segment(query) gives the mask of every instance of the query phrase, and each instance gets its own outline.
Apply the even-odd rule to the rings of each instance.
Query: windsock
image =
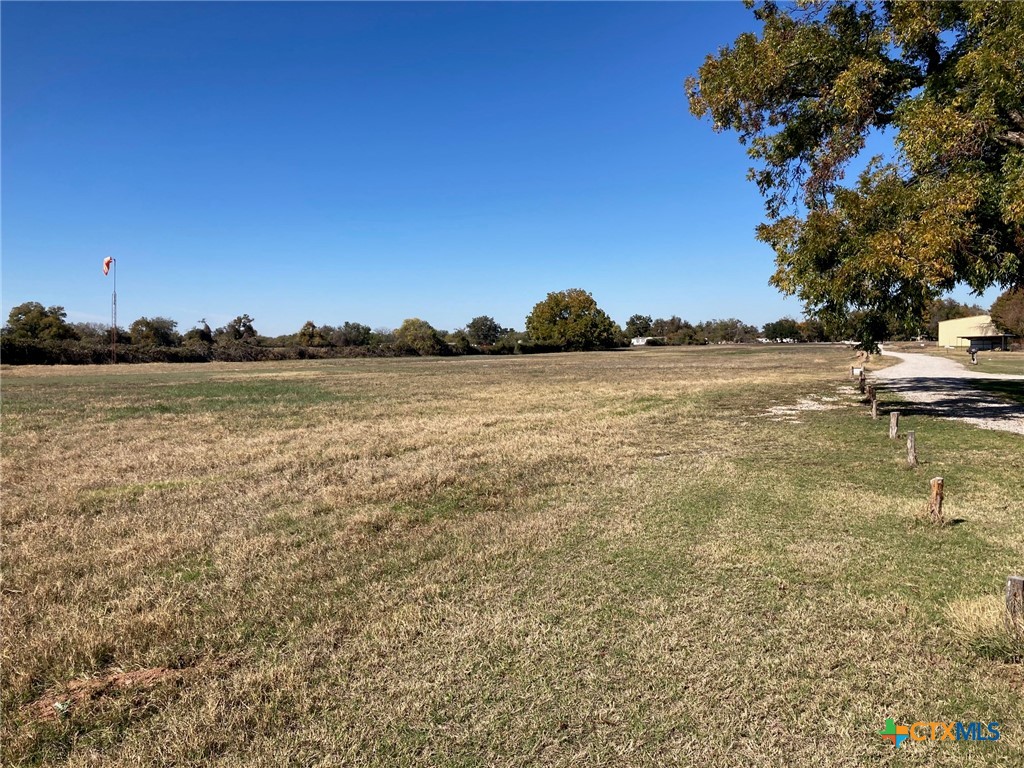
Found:
[[[103,261],[103,271],[104,275],[108,275],[111,265],[115,260],[111,257],[107,256]]]

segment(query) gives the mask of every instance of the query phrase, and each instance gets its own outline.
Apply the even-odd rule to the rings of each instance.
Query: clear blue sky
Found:
[[[70,320],[109,321],[110,282],[100,273],[103,256],[118,258],[119,322],[125,326],[141,315],[172,317],[183,331],[205,316],[214,327],[245,311],[268,336],[295,331],[306,321],[394,327],[414,315],[449,331],[484,313],[520,330],[531,307],[551,290],[585,287],[620,324],[634,313],[699,320],[732,315],[758,325],[786,314],[800,316],[800,305],[766,285],[773,270],[772,252],[752,236],[763,210],[756,188],[745,180],[746,158],[734,135],[716,133],[689,115],[682,82],[708,54],[754,26],[753,17],[738,3],[563,4],[287,3],[4,3],[2,7],[2,312],[28,299],[66,307]]]

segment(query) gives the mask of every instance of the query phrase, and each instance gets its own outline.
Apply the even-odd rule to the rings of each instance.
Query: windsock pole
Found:
[[[117,304],[116,281],[116,259],[112,263],[113,281],[112,304],[112,329],[111,333],[112,339],[112,363],[117,364]]]
[[[108,256],[103,260],[103,271],[104,275],[108,275],[112,269],[113,273],[113,285],[111,311],[111,356],[112,364],[116,364],[117,360],[117,304],[116,281],[116,259]]]

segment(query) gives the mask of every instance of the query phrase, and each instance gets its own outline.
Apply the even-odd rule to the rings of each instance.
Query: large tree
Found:
[[[611,347],[616,343],[616,326],[607,314],[600,309],[590,293],[579,288],[549,293],[544,300],[535,305],[531,313],[526,319],[526,329],[531,340],[541,344],[566,350],[587,350]]]
[[[15,339],[45,341],[65,340],[78,338],[77,332],[66,321],[66,312],[62,306],[45,307],[37,302],[26,302],[11,309],[7,323],[3,330],[4,335]]]
[[[755,164],[750,173],[766,200],[767,221],[758,227],[757,236],[775,249],[777,270],[770,281],[785,293],[799,295],[811,315],[839,317],[858,311],[861,340],[871,347],[896,316],[903,323],[921,318],[932,298],[962,282],[978,292],[994,285],[1015,286],[1024,278],[1024,2],[805,2],[783,6],[767,1],[753,11],[762,26],[760,34],[746,33],[708,59],[687,83],[691,111],[698,117],[711,116],[715,131],[735,130]],[[844,183],[844,175],[865,147],[866,138],[881,129],[896,137],[893,158],[872,157],[854,184]]]
[[[984,310],[978,305],[967,305],[950,298],[937,298],[930,303],[926,310],[924,320],[924,332],[932,339],[938,339],[938,324],[943,321],[985,314]]]
[[[996,326],[1006,332],[1014,334],[1019,339],[1024,339],[1024,289],[1019,288],[1006,292],[997,298],[991,309],[991,317]]]
[[[373,333],[370,327],[359,323],[346,321],[343,326],[333,329],[330,335],[331,342],[338,346],[368,346],[371,342]]]
[[[312,346],[321,347],[330,345],[330,341],[329,336],[322,327],[317,327],[313,321],[307,321],[301,328],[295,337],[295,342],[301,346]]]
[[[446,351],[446,344],[440,333],[427,322],[418,318],[411,318],[403,321],[402,325],[394,333],[396,343],[404,350],[423,356],[434,355],[439,355]]]
[[[648,337],[651,333],[653,322],[652,317],[638,314],[635,314],[627,320],[625,331],[626,336],[630,338],[643,337]]]
[[[176,331],[177,322],[171,319],[163,317],[148,318],[143,316],[132,323],[129,329],[132,343],[137,345],[152,346],[179,346],[182,341],[181,335]]]
[[[763,327],[763,336],[771,340],[794,339],[798,339],[802,338],[801,329],[799,323],[794,319],[787,316],[776,321],[767,323]]]
[[[491,316],[480,316],[472,319],[465,327],[464,332],[470,343],[477,345],[490,346],[495,344],[504,336],[511,332],[511,329],[503,328]]]

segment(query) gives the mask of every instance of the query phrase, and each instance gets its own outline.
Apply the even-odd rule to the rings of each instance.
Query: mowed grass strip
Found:
[[[1024,351],[983,350],[977,353],[977,364],[972,364],[966,348],[954,349],[937,346],[935,341],[929,342],[898,342],[886,344],[885,348],[900,352],[922,353],[946,358],[961,365],[967,370],[983,374],[1005,374],[1024,375]]]
[[[4,567],[3,759],[6,764],[353,765],[1014,765],[1024,761],[1021,646],[999,632],[1000,589],[1007,574],[1024,570],[1024,520],[1017,501],[1024,474],[1020,437],[929,418],[904,419],[903,428],[916,430],[921,467],[905,469],[903,441],[892,441],[849,388],[849,351],[810,345],[783,349],[664,349],[531,357],[5,370],[3,387]],[[990,744],[913,743],[895,750],[876,735],[887,716],[907,724],[919,720],[999,720],[1004,738]],[[946,477],[948,527],[936,528],[923,520],[929,477]],[[101,693],[76,698],[76,681],[109,681]]]

